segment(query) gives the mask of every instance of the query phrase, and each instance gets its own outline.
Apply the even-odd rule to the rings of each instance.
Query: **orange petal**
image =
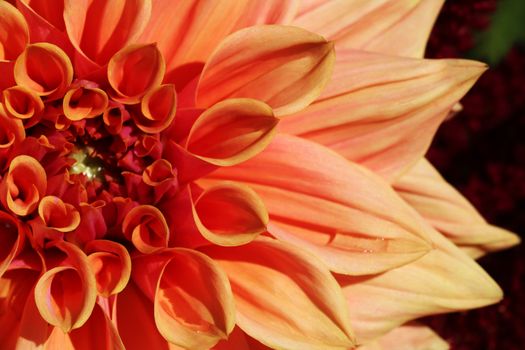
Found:
[[[250,161],[231,168],[221,168],[210,176],[216,178],[233,180],[247,183],[260,195],[268,209],[270,216],[269,232],[281,240],[285,240],[315,253],[335,272],[360,275],[380,272],[408,263],[421,257],[431,249],[427,236],[428,230],[421,219],[398,197],[388,184],[369,171],[346,160],[332,151],[314,143],[291,136],[278,135],[265,151]]]
[[[367,343],[385,334],[396,327],[410,320],[425,316],[480,307],[498,302],[502,297],[502,291],[486,272],[469,257],[439,233],[434,231],[431,238],[436,248],[415,262],[393,269],[381,274],[363,277],[339,276],[337,278],[347,298],[351,312],[352,325],[360,342]]]
[[[108,97],[102,89],[79,86],[71,89],[65,94],[63,101],[63,111],[65,116],[72,121],[78,121],[84,119],[88,119],[96,117],[104,113],[108,105]]]
[[[42,112],[44,108],[44,104],[39,96],[31,90],[20,86],[14,86],[7,89],[3,90],[2,96],[5,110],[9,116],[16,118],[21,119],[25,122],[25,127],[27,128],[33,125],[39,121]]]
[[[226,340],[222,340],[213,347],[212,346],[211,350],[233,350],[231,349],[240,350],[270,350],[272,349],[266,346],[254,339],[249,336],[245,333],[237,326],[236,326],[233,331]]]
[[[40,200],[46,192],[47,182],[46,172],[37,160],[29,156],[21,155],[16,157],[11,161],[7,175],[2,180],[0,187],[0,200],[4,206],[17,215],[24,216],[29,214],[36,209]]]
[[[22,53],[29,41],[29,29],[26,21],[20,12],[12,5],[5,1],[0,1],[0,61],[10,61],[14,60]]]
[[[169,236],[169,230],[165,219],[161,211],[150,205],[140,205],[129,211],[122,224],[123,233],[128,239],[132,241],[136,248],[141,252],[145,254],[149,254],[167,247]]]
[[[103,121],[106,128],[110,134],[115,135],[119,134],[122,129],[124,122],[130,118],[130,114],[122,104],[111,101],[107,108],[103,114]]]
[[[75,329],[68,333],[65,333],[57,327],[51,333],[45,344],[44,349],[51,350],[55,349],[82,350],[100,349],[103,350],[126,350],[115,327],[109,318],[105,315],[100,306],[96,304],[90,317],[82,327]]]
[[[293,15],[297,6],[296,0],[244,0],[228,1],[219,3],[215,1],[186,0],[174,2],[170,0],[153,1],[152,8],[152,17],[141,39],[142,42],[157,42],[163,54],[168,60],[167,64],[170,72],[174,68],[185,63],[200,61],[204,61],[225,37],[237,29],[257,24],[270,23],[280,23],[289,21]],[[174,12],[178,16],[173,16]]]
[[[141,113],[132,114],[136,126],[144,132],[153,134],[158,133],[168,128],[173,121],[176,113],[177,103],[177,94],[174,85],[169,84],[167,85],[161,85],[148,92],[143,98],[141,102]]]
[[[428,60],[404,58],[349,50],[338,52],[334,77],[322,96],[314,103],[302,112],[284,119],[281,124],[283,132],[299,135],[330,147],[351,160],[362,164],[389,179],[394,178],[419,159],[427,150],[438,126],[445,118],[454,104],[464,95],[487,67],[479,62],[464,60]]]
[[[8,116],[2,104],[0,104],[0,152],[8,151],[12,145],[16,144],[22,141],[25,137],[25,130],[21,120],[14,119]],[[4,164],[0,164],[2,168]]]
[[[123,103],[130,104],[138,103],[143,96],[153,89],[159,86],[164,76],[165,68],[165,64],[162,55],[154,43],[147,45],[129,45],[116,53],[109,62],[107,72],[108,80],[112,88],[115,90],[116,94],[113,98]]]
[[[256,193],[250,188],[244,185],[227,182],[223,182],[206,190],[194,201],[193,214],[197,228],[205,238],[214,243],[223,246],[235,246],[245,244],[253,240],[261,233],[265,232],[269,220],[268,213],[263,203]]]
[[[370,0],[347,1],[319,1],[315,4],[308,6],[303,6],[301,13],[293,22],[293,24],[320,34],[336,42],[338,48],[351,48],[404,56],[422,57],[430,31],[442,5],[444,0]]]
[[[435,228],[474,258],[477,258],[489,252],[501,250],[514,246],[520,242],[519,236],[504,229],[488,224],[471,204],[460,193],[444,180],[438,172],[426,159],[422,159],[412,168],[393,184],[395,190],[400,194],[402,198],[414,208]]]
[[[349,323],[348,312],[344,298],[338,285],[326,267],[312,255],[307,254],[294,247],[269,239],[258,239],[244,246],[224,248],[217,246],[208,246],[201,250],[218,262],[228,275],[234,296],[237,313],[237,325],[249,335],[273,348],[298,349],[347,349],[354,345],[353,335]]]
[[[162,255],[142,257],[134,260],[133,278],[147,295],[154,300],[154,312],[156,325],[160,333],[171,343],[183,348],[194,349],[207,349],[214,345],[221,339],[225,339],[234,327],[234,310],[233,299],[227,277],[210,258],[199,252],[192,250],[177,248],[163,252]]]
[[[278,120],[274,116],[271,108],[263,102],[250,99],[229,99],[213,106],[200,115],[193,125],[186,142],[186,149],[198,158],[215,165],[224,166],[231,166],[245,161],[263,150],[270,142],[274,134]]]
[[[87,243],[84,249],[88,256],[88,260],[95,275],[98,294],[106,297],[120,293],[125,287],[129,280],[131,272],[131,260],[127,249],[122,245],[116,242],[105,240],[94,240]]]
[[[39,216],[47,226],[61,232],[69,232],[75,230],[80,223],[80,215],[77,209],[72,205],[68,203],[64,203],[60,198],[53,196],[46,196],[41,199],[38,209]]]
[[[375,347],[371,346],[365,346],[359,347],[359,350],[447,350],[450,348],[448,343],[436,334],[431,328],[414,322],[396,328],[380,338],[378,340],[375,344]]]
[[[15,80],[18,85],[22,86],[34,91],[37,95],[42,96],[49,100],[61,98],[71,82],[73,77],[73,70],[70,59],[63,50],[53,44],[43,43],[36,43],[27,46],[22,54],[17,58],[14,69]]]
[[[198,107],[208,107],[224,99],[238,97],[254,98],[265,102],[273,108],[277,116],[287,115],[301,110],[317,98],[330,79],[335,57],[333,44],[325,41],[322,37],[299,28],[273,25],[246,28],[235,33],[225,39],[206,63],[199,82],[196,99]]]
[[[67,33],[72,44],[82,55],[101,66],[107,63],[112,56],[126,45],[134,41],[143,31],[151,13],[151,2],[146,0],[94,0],[88,1],[64,0],[64,11],[63,16]]]
[[[8,214],[0,210],[0,225],[1,229],[0,234],[0,277],[3,275],[13,260],[20,251],[22,249],[25,235],[24,229],[20,221]]]
[[[87,321],[91,314],[96,301],[96,284],[95,277],[90,268],[86,255],[76,246],[63,240],[54,245],[67,254],[68,258],[64,264],[50,269],[43,274],[39,279],[35,287],[35,298],[36,304],[40,313],[45,320],[52,325],[58,327],[64,332],[81,327]]]

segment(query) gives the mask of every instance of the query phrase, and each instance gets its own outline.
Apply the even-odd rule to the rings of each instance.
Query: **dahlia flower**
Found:
[[[442,0],[313,0],[301,2],[294,0],[151,0],[19,0],[0,2],[0,277],[0,342],[2,349],[313,349],[446,348],[446,344],[427,327],[409,322],[422,316],[483,306],[499,301],[502,291],[472,258],[518,243],[515,235],[487,224],[470,204],[443,179],[423,157],[437,128],[485,69],[485,64],[467,60],[422,60],[425,43]]]

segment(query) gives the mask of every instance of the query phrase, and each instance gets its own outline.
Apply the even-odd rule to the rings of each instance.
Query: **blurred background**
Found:
[[[427,57],[437,58],[456,57],[472,58],[488,63],[491,67],[462,101],[464,108],[462,112],[442,125],[428,154],[429,159],[440,170],[444,177],[463,193],[489,222],[516,232],[525,242],[525,0],[447,0],[431,36],[427,50]],[[492,254],[480,259],[480,263],[505,291],[505,298],[500,304],[472,311],[429,318],[425,321],[450,343],[452,350],[525,350],[525,243],[510,250]]]

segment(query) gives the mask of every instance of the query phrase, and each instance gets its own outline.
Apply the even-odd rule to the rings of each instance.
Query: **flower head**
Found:
[[[486,305],[500,299],[500,289],[474,261],[446,238],[482,253],[517,243],[514,235],[489,227],[467,203],[460,202],[466,214],[454,218],[450,205],[459,198],[438,176],[427,177],[423,156],[436,129],[485,68],[482,63],[464,60],[425,60],[420,57],[439,1],[317,1],[300,4],[296,1],[192,1],[105,0],[44,2],[42,1],[0,2],[0,126],[0,302],[10,312],[0,314],[0,343],[8,349],[29,347],[118,349],[169,348],[198,349],[346,349],[377,341],[388,344],[393,329],[415,318],[431,314]],[[463,237],[458,231],[472,220],[487,237]],[[440,187],[450,192],[440,201],[432,200]],[[424,30],[414,33],[406,29],[419,25]]]

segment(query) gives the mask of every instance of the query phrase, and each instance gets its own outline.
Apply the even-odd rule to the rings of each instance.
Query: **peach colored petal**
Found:
[[[39,96],[32,90],[19,86],[13,86],[2,91],[2,98],[5,110],[10,117],[21,119],[25,122],[26,128],[31,126],[38,122],[40,119],[41,114],[44,108],[44,104]]]
[[[20,53],[22,53],[29,41],[29,29],[26,21],[20,12],[12,5],[5,1],[0,1],[0,61],[11,61],[16,59]]]
[[[153,89],[159,86],[164,76],[165,68],[165,64],[162,55],[155,44],[141,45],[134,44],[127,46],[112,56],[108,64],[107,73],[109,83],[116,93],[113,99],[126,104],[134,104],[140,102],[141,98]]]
[[[210,258],[197,251],[179,248],[174,248],[162,253],[162,256],[143,257],[134,259],[133,279],[137,282],[147,296],[154,300],[154,310],[155,322],[160,333],[171,343],[183,348],[194,349],[206,349],[214,345],[221,339],[225,339],[234,327],[234,310],[233,299],[227,277]]]
[[[501,250],[514,246],[520,242],[519,236],[504,229],[488,224],[471,204],[460,193],[444,180],[438,172],[426,159],[422,159],[412,168],[393,184],[395,190],[400,194],[402,198],[414,208],[435,228],[474,258],[477,258],[489,252]]]
[[[269,220],[268,213],[262,201],[254,191],[247,186],[230,182],[224,182],[207,189],[194,201],[193,214],[197,228],[205,238],[214,243],[223,246],[235,246],[245,244],[253,240],[261,233],[265,232]]]
[[[105,65],[116,52],[122,49],[128,44],[135,41],[144,29],[150,17],[151,11],[151,1],[143,0],[64,0],[64,21],[68,36],[72,44],[84,57],[101,66]]]
[[[73,69],[69,58],[64,51],[57,46],[47,43],[37,43],[27,46],[17,59],[14,68],[15,81],[19,85],[34,91],[37,95],[42,96],[49,100],[61,98],[71,82],[73,77]]]
[[[88,119],[96,117],[104,113],[108,105],[108,96],[104,91],[98,88],[80,86],[78,87],[74,87],[65,94],[63,101],[63,110],[65,117],[72,121],[78,121],[84,119]]]
[[[221,102],[211,107],[198,117],[190,131],[185,145],[187,150],[199,158],[216,165],[225,166],[235,165],[252,157],[263,150],[270,142],[275,132],[275,128],[278,122],[269,106],[262,102],[250,99],[230,99]]]
[[[298,2],[294,0],[242,0],[218,2],[214,1],[186,0],[174,2],[170,0],[160,0],[153,2],[151,19],[141,38],[141,42],[157,42],[162,53],[168,60],[168,72],[183,64],[198,61],[205,61],[211,53],[227,35],[243,27],[257,24],[272,23],[281,23],[289,21],[293,15]]]
[[[25,233],[24,225],[14,217],[0,210],[0,277],[5,273],[12,261],[21,250],[23,247]]]
[[[40,313],[45,320],[52,325],[58,327],[64,332],[81,327],[87,321],[91,314],[96,301],[96,281],[93,272],[91,271],[87,257],[78,247],[70,243],[64,241],[60,241],[53,244],[58,248],[67,254],[68,258],[63,264],[52,268],[44,273],[39,279],[35,287],[35,301]]]
[[[37,160],[29,156],[24,155],[20,155],[11,160],[8,172],[0,184],[0,200],[4,206],[17,215],[24,216],[29,214],[36,209],[40,200],[46,192],[47,182],[46,172]]]
[[[333,44],[325,41],[321,36],[295,27],[272,25],[265,25],[243,29],[227,37],[215,51],[204,67],[197,89],[196,103],[198,107],[208,107],[224,99],[238,97],[254,98],[265,102],[273,108],[276,115],[281,116],[299,111],[316,99],[330,79],[335,57]]]
[[[167,247],[169,238],[169,230],[165,218],[160,210],[150,205],[139,205],[128,212],[122,224],[122,229],[125,236],[132,241],[136,248],[141,252],[145,254],[149,254],[160,250]]]
[[[168,128],[174,120],[177,106],[177,94],[174,85],[170,84],[165,85],[161,85],[151,90],[142,98],[141,105],[141,113],[132,114],[136,126],[144,132],[153,134],[158,133]]]
[[[106,297],[120,293],[126,286],[130,278],[131,272],[131,259],[127,250],[124,246],[116,242],[105,240],[94,240],[87,243],[84,250],[88,256],[88,260],[95,275],[97,290],[100,295]]]
[[[49,336],[44,346],[44,350],[90,350],[94,349],[107,350],[126,350],[113,323],[107,317],[99,306],[95,305],[92,314],[85,324],[80,328],[75,329],[68,333],[64,333],[60,328],[55,327]]]
[[[38,209],[38,214],[46,226],[61,232],[69,232],[74,230],[80,225],[80,215],[77,209],[72,205],[68,203],[64,203],[61,199],[55,196],[45,196],[40,201]]]
[[[217,246],[202,247],[202,251],[214,259],[226,272],[230,281],[235,300],[237,312],[237,325],[248,334],[271,348],[295,349],[347,349],[354,345],[353,334],[350,326],[348,312],[341,290],[324,264],[313,256],[289,245],[273,240],[260,238],[244,246],[224,248]]]
[[[430,31],[442,5],[445,0],[358,0],[352,1],[340,0],[325,1],[309,1],[303,7],[300,14],[294,19],[293,24],[320,34],[336,42],[339,48],[351,48],[404,56],[422,57]]]
[[[413,322],[414,323],[409,323],[396,328],[377,340],[375,347],[366,345],[358,348],[360,350],[449,350],[449,344],[438,335],[429,327]]]
[[[462,97],[486,69],[486,65],[478,62],[465,60],[426,60],[396,57],[351,50],[338,51],[334,77],[319,99],[300,113],[283,119],[281,126],[283,132],[299,135],[327,146],[335,150],[351,160],[362,164],[389,179],[394,178],[419,159],[427,150],[438,126],[444,120],[452,106]]]
[[[265,151],[250,161],[231,168],[221,168],[211,175],[212,178],[227,179],[246,183],[260,195],[268,209],[270,216],[269,232],[278,238],[292,243],[315,253],[335,272],[351,274],[367,274],[381,272],[417,259],[427,253],[431,248],[428,242],[426,225],[398,197],[384,181],[365,169],[346,160],[332,151],[314,143],[291,136],[278,135]]]
[[[362,343],[372,341],[408,321],[424,316],[481,307],[498,302],[502,296],[502,291],[481,267],[438,232],[433,231],[431,239],[436,248],[418,260],[414,262],[378,275],[357,277],[347,276],[336,276],[350,305],[352,323],[358,340]]]

